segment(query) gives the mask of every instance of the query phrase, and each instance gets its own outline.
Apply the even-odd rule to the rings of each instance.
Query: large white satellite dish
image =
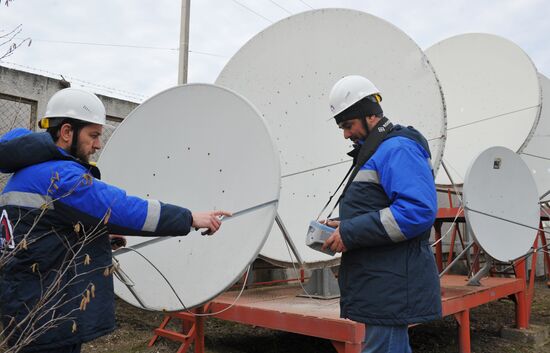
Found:
[[[152,238],[128,237],[128,247],[135,247],[148,260],[129,250],[116,256],[127,279],[125,284],[115,280],[115,293],[131,304],[149,309],[175,311],[197,306],[210,300],[233,284],[255,258],[263,245],[275,218],[280,186],[280,166],[277,153],[265,123],[256,109],[244,98],[228,89],[206,84],[190,84],[169,89],[154,96],[136,108],[115,131],[99,160],[104,180],[127,190],[129,194],[184,206],[194,211],[221,209],[236,212],[260,205],[251,211],[232,218],[225,219],[220,230],[214,236],[201,236],[200,232],[193,232],[184,237],[173,237],[139,246]],[[146,261],[151,260],[166,279]]]
[[[328,95],[334,83],[346,75],[354,74],[367,76],[382,92],[384,114],[395,123],[414,126],[429,139],[435,170],[439,166],[445,138],[445,112],[441,90],[433,70],[422,50],[405,33],[386,21],[362,12],[346,9],[322,9],[297,14],[272,25],[245,44],[231,59],[219,75],[216,83],[233,89],[248,98],[263,114],[274,137],[280,153],[282,173],[282,189],[279,214],[306,265],[326,265],[336,259],[306,247],[305,240],[309,222],[315,218],[352,163],[346,154],[350,149],[350,143],[345,141],[331,116],[328,104]],[[275,264],[288,265],[292,262],[279,229],[275,226],[260,254]]]
[[[503,146],[518,152],[525,147],[535,128],[539,117],[541,101],[541,92],[536,68],[523,50],[509,40],[491,34],[465,34],[446,39],[427,49],[426,53],[437,74],[444,92],[447,111],[448,127],[444,157],[444,161],[455,183],[462,184],[468,166],[476,155],[490,146]],[[436,183],[447,185],[452,184],[444,170],[440,169],[436,179]]]
[[[480,154],[469,167],[465,177],[463,190],[466,221],[476,241],[492,258],[502,261],[510,261],[522,256],[528,252],[533,245],[537,232],[540,216],[537,188],[534,180],[525,162],[515,153],[511,150],[503,147],[491,147]]]
[[[543,100],[539,121],[533,136],[526,147],[522,151],[521,155],[523,159],[529,167],[537,184],[539,196],[542,196],[550,191],[550,81],[546,76],[539,74],[540,81],[542,90]]]

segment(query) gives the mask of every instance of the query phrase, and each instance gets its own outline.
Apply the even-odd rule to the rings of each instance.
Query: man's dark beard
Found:
[[[75,157],[83,162],[88,163],[89,163],[89,155],[86,155],[82,149],[80,145],[78,145],[77,148],[76,155]]]

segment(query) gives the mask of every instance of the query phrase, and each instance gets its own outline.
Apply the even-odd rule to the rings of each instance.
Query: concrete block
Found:
[[[534,347],[540,347],[544,345],[550,341],[550,328],[546,326],[534,325],[530,325],[529,329],[521,329],[509,327],[503,327],[501,330],[501,337],[515,342],[519,342],[530,345]]]

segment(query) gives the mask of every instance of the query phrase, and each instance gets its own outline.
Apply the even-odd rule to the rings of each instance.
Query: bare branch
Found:
[[[22,31],[22,24],[20,24],[10,31],[10,32],[0,35],[0,47],[8,46],[7,50],[2,54],[0,54],[0,60],[1,60],[13,54],[15,50],[27,42],[27,46],[30,46],[32,42],[31,38],[29,37],[22,39],[17,37]],[[5,0],[5,4],[7,7],[12,0]]]

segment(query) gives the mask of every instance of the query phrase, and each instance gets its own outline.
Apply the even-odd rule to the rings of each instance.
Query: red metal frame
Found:
[[[239,300],[233,305],[235,292],[225,292],[202,309],[219,319],[322,338],[330,340],[338,353],[360,353],[365,332],[363,324],[340,318],[338,300],[323,301],[295,296],[302,290],[299,286],[284,285],[265,288],[255,288],[245,291]],[[467,286],[467,276],[447,275],[441,279],[443,316],[453,315],[458,324],[459,353],[470,353],[470,309],[503,298],[515,296],[516,322],[517,328],[528,328],[532,300],[534,292],[534,279],[537,253],[534,252],[528,286],[525,259],[518,261],[514,264],[516,277],[512,278],[490,277],[481,280],[481,286]],[[178,353],[184,353],[195,339],[195,353],[204,353],[204,317],[197,317],[185,312],[167,315],[159,328],[155,330],[155,337],[150,341],[149,347],[161,336],[182,342]],[[435,228],[437,241],[441,236],[441,226],[442,222],[464,221],[463,212],[456,208],[439,209]],[[185,333],[169,332],[164,328],[172,318],[178,318],[191,323],[181,327]],[[436,247],[436,261],[439,268],[443,267],[441,242]],[[545,253],[547,271],[550,270],[550,257]],[[542,245],[547,243],[543,232],[539,232]],[[453,258],[451,253],[447,263]],[[304,279],[302,270],[300,280]],[[538,246],[538,237],[534,247]],[[457,227],[456,232],[461,236]],[[455,239],[456,233],[451,238]]]
[[[152,347],[160,337],[163,337],[178,342],[182,342],[176,353],[186,353],[193,342],[194,344],[194,353],[205,353],[204,336],[204,323],[205,317],[200,315],[207,311],[210,305],[209,303],[203,307],[196,308],[190,312],[180,312],[167,314],[158,328],[154,329],[154,335],[148,344],[148,347]],[[173,331],[166,328],[169,322],[174,319],[177,319],[181,320],[181,332]]]

